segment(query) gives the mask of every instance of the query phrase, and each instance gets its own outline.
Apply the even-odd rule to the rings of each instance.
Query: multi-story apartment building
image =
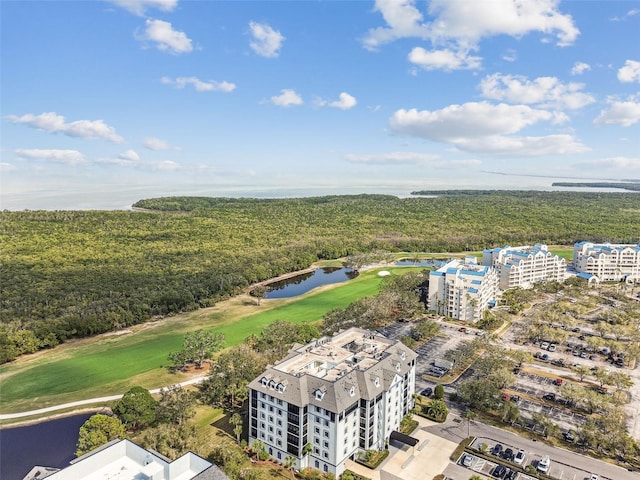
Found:
[[[573,266],[576,271],[595,276],[598,281],[621,281],[636,282],[640,281],[640,244],[612,244],[608,243],[600,244],[588,242],[579,242],[574,245]]]
[[[496,269],[499,279],[499,289],[506,290],[517,287],[530,288],[536,283],[550,281],[564,282],[566,275],[566,263],[565,259],[549,252],[546,245],[537,243],[533,246],[501,247],[483,250],[482,264]]]
[[[430,273],[429,281],[428,308],[435,311],[439,314],[462,320],[475,322],[482,318],[482,313],[494,303],[498,293],[498,276],[495,269],[489,266],[476,264],[475,259],[468,258],[463,262],[457,259],[453,260],[437,270]]]
[[[271,457],[284,462],[288,455],[296,459],[295,469],[310,467],[339,476],[344,471],[346,462],[363,450],[384,448],[392,431],[398,429],[402,418],[414,407],[413,394],[415,390],[415,352],[399,342],[360,328],[350,328],[331,337],[324,337],[303,346],[295,346],[284,359],[267,368],[265,372],[250,383],[249,444],[260,439]]]

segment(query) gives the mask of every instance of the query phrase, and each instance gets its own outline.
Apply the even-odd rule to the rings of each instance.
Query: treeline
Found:
[[[630,191],[640,191],[640,182],[589,182],[585,183],[581,182],[554,182],[551,186],[572,187],[602,188],[611,188],[622,189]]]
[[[638,242],[640,218],[640,196],[634,194],[553,192],[495,192],[477,195],[451,195],[434,198],[401,198],[379,195],[336,196],[286,199],[173,198],[144,200],[134,206],[150,211],[46,211],[0,212],[0,362],[7,362],[19,355],[50,347],[73,337],[88,336],[133,325],[152,318],[210,306],[253,283],[306,267],[320,259],[330,259],[373,250],[420,252],[453,252],[477,250],[497,245],[539,242],[551,244],[572,244],[578,240]]]

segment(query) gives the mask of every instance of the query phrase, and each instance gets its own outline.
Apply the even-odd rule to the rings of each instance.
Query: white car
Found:
[[[523,463],[525,458],[525,451],[521,449],[516,453],[516,454],[514,457],[513,462],[519,465]]]
[[[549,470],[551,461],[550,460],[550,456],[546,455],[542,457],[542,459],[538,462],[537,466],[537,470],[543,473],[547,473]]]
[[[462,461],[463,466],[468,467],[470,467],[472,463],[473,459],[473,456],[468,454],[465,454]]]
[[[599,480],[599,476],[596,474],[591,474],[590,478],[588,479],[591,480]]]

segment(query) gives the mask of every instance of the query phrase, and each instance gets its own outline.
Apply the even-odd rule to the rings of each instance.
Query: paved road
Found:
[[[64,409],[107,402],[122,398],[123,394],[119,394],[117,395],[107,396],[77,401],[49,407],[33,410],[8,414],[0,414],[0,420],[22,418],[51,412]],[[180,383],[181,386],[186,386],[200,383],[206,376],[202,375]],[[161,388],[150,390],[151,394],[160,393]]]
[[[554,465],[560,469],[562,480],[582,480],[589,477],[591,473],[598,473],[602,480],[638,480],[640,476],[637,472],[630,472],[624,469],[587,456],[582,455],[562,448],[551,446],[541,442],[530,440],[500,429],[477,422],[473,422],[470,427],[470,435],[480,438],[491,446],[496,443],[524,449],[530,458],[538,459],[544,455],[549,455]],[[427,431],[456,442],[462,441],[468,434],[468,428],[467,421],[454,413],[450,413],[448,420],[443,424],[439,424],[428,427]],[[459,466],[448,476],[458,480],[467,480],[468,476],[460,476]],[[472,472],[468,470],[469,477]],[[457,475],[452,473],[458,471]]]

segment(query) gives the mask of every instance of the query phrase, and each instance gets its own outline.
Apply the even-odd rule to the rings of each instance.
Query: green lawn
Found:
[[[7,413],[48,406],[86,398],[122,393],[132,386],[141,385],[147,388],[158,387],[181,381],[185,376],[169,374],[164,367],[167,363],[167,353],[180,349],[184,334],[191,324],[187,313],[184,321],[173,321],[165,326],[89,344],[73,350],[64,358],[47,358],[47,352],[36,361],[22,365],[6,365],[0,369],[0,373],[8,373],[1,386],[2,413]],[[328,310],[346,306],[357,299],[376,294],[382,279],[375,270],[365,272],[354,280],[307,294],[278,306],[271,308],[268,301],[264,301],[262,306],[256,308],[264,311],[240,318],[226,318],[224,314],[212,314],[194,324],[198,328],[205,327],[225,334],[226,345],[231,346],[239,343],[251,333],[259,333],[265,326],[278,319],[294,322],[318,322]],[[395,274],[421,269],[395,267],[386,269]]]

